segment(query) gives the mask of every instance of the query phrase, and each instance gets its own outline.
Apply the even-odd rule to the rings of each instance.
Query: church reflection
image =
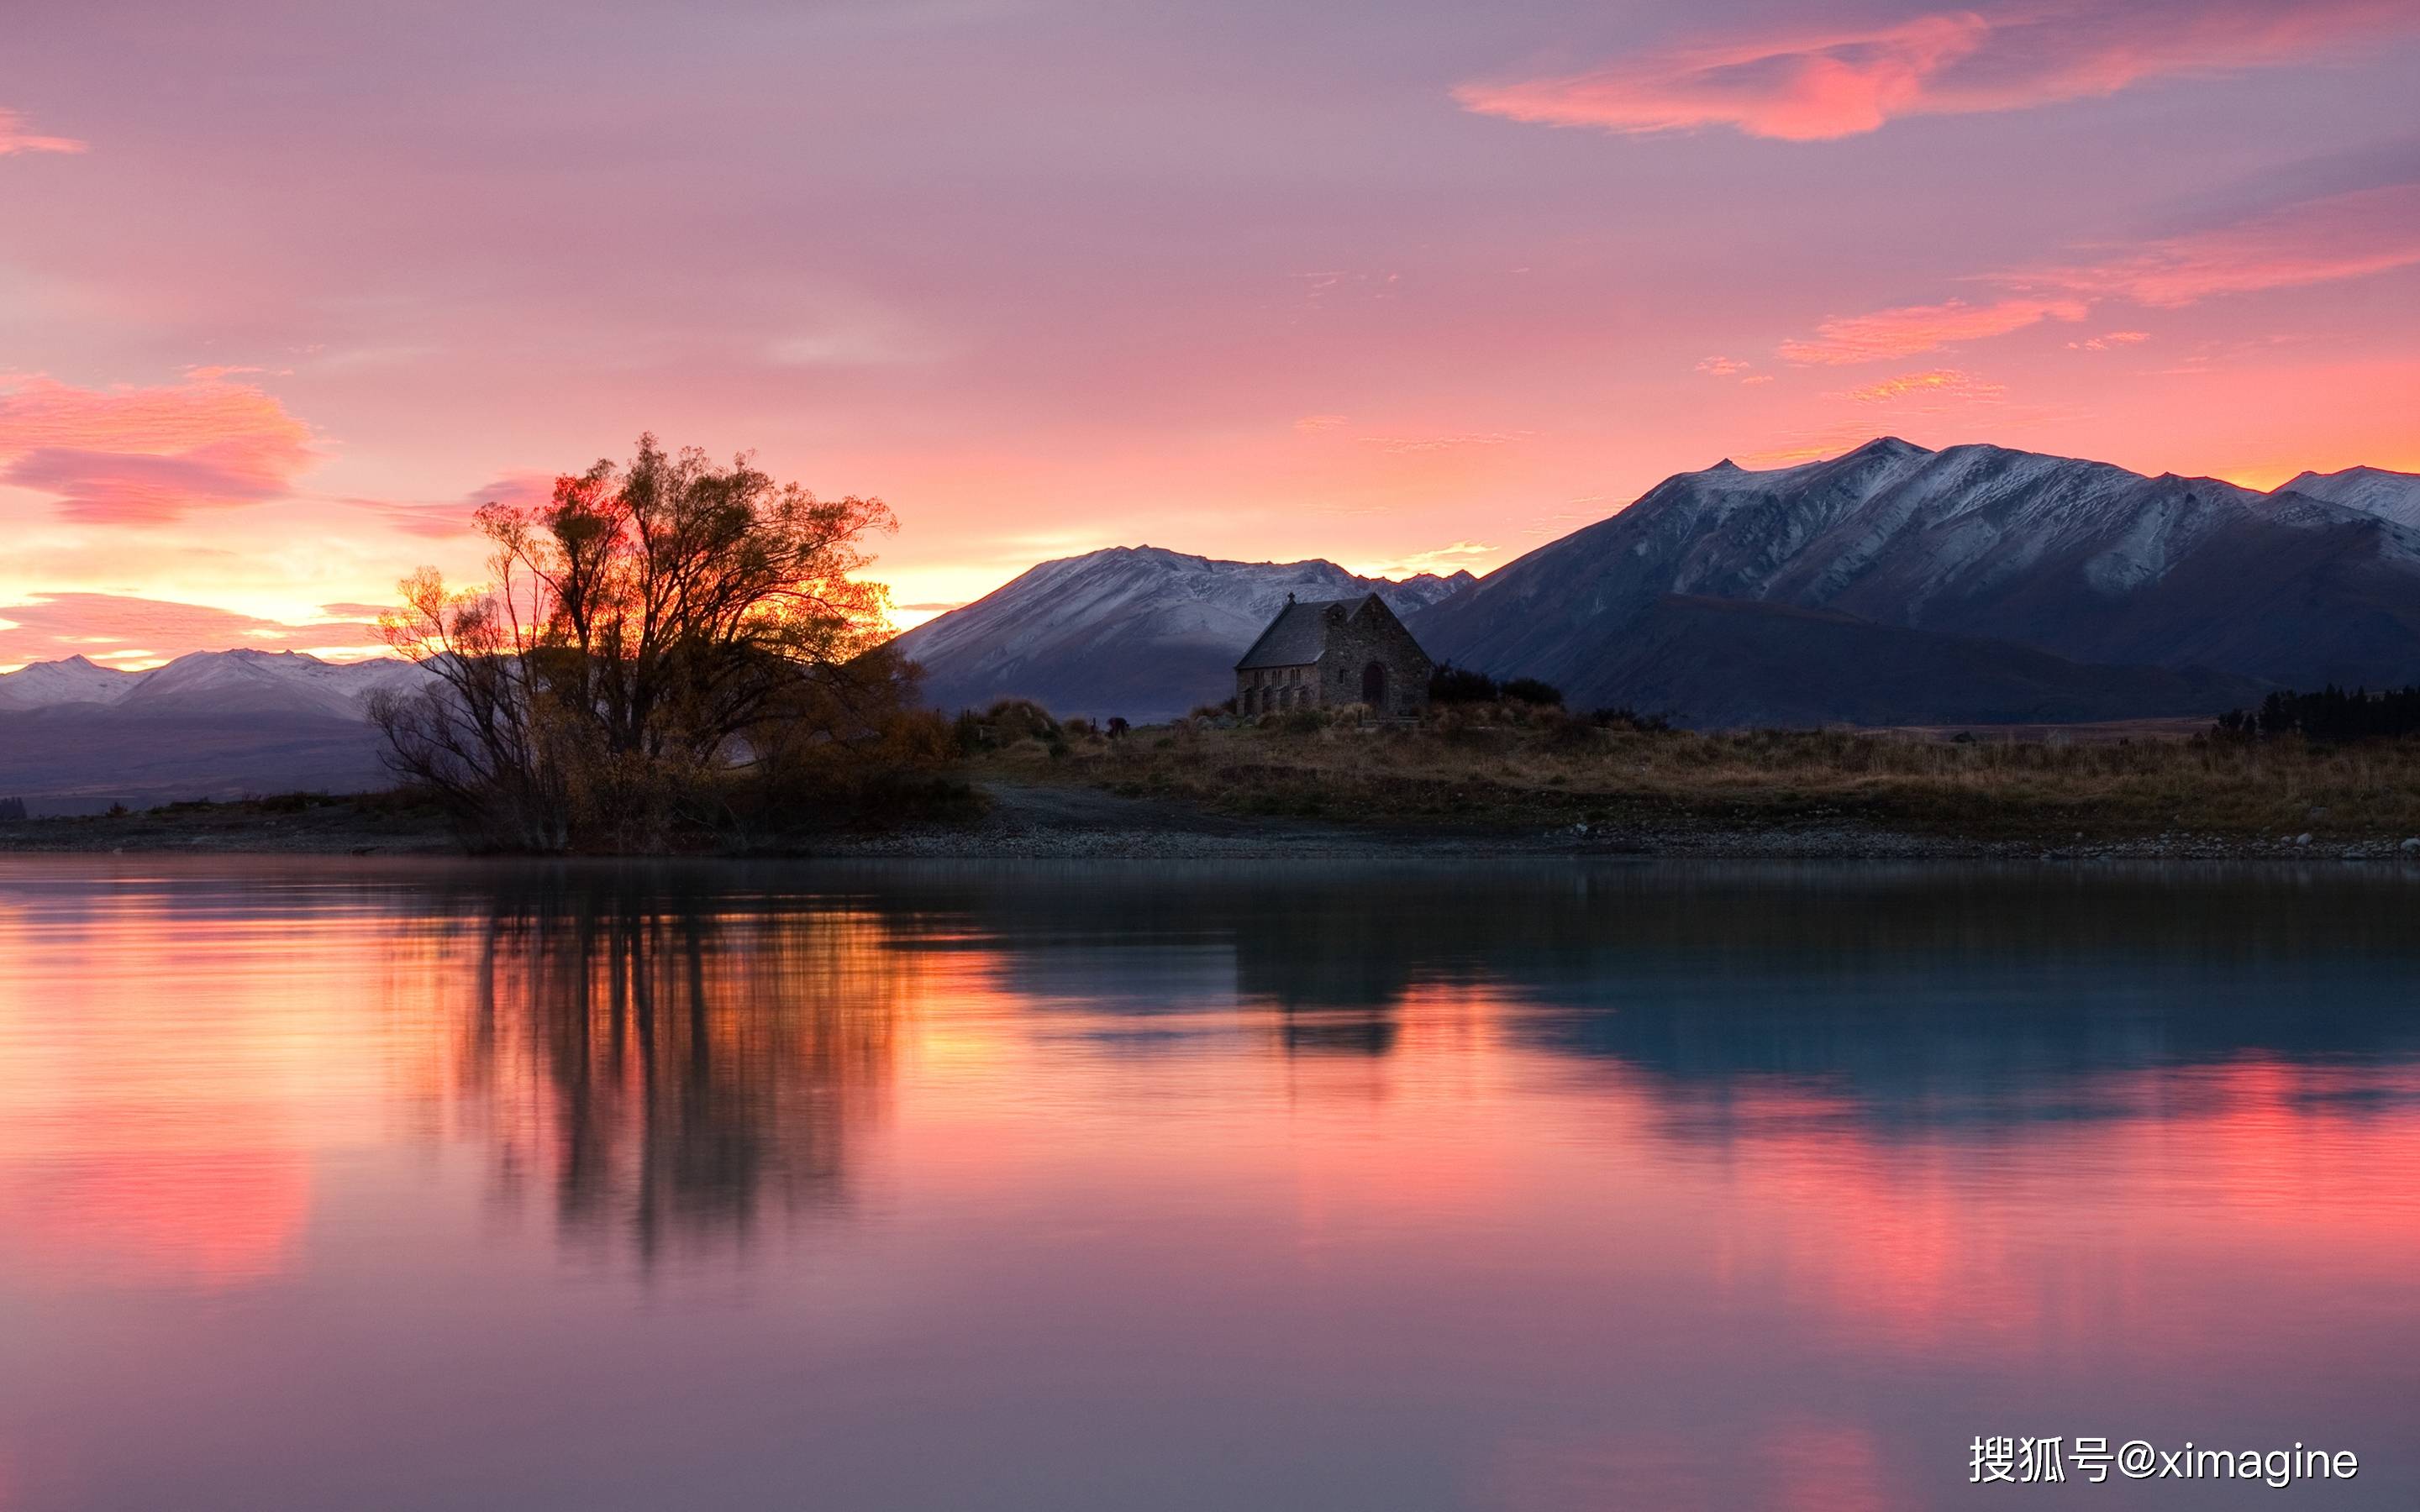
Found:
[[[2340,979],[2399,960],[2420,968],[2406,887],[2269,874],[2180,873],[2165,880],[1931,869],[1529,867],[853,868],[726,864],[711,868],[535,868],[452,893],[443,908],[463,997],[455,1019],[452,1091],[508,1192],[546,1202],[567,1233],[626,1239],[644,1257],[688,1239],[743,1240],[762,1223],[809,1216],[850,1198],[856,1156],[887,1118],[909,1034],[1006,1079],[1034,1056],[1069,1054],[1099,1066],[1214,1055],[1221,1074],[1251,1078],[1256,1057],[1365,1063],[1371,1072],[1293,1083],[1300,1095],[1368,1096],[1424,1055],[1487,1053],[1561,1079],[1621,1084],[1659,1137],[1725,1146],[1820,1121],[1882,1143],[2142,1115],[2144,1100],[2197,1094],[2174,1073],[2255,1062],[2279,1069],[2293,1099],[2404,1098],[2408,1076],[2358,1087],[2293,1067],[2420,1058],[2420,1007],[2369,1000]]]
[[[984,942],[1004,992],[1037,1003],[1159,1025],[1160,1035],[1120,1039],[1136,1053],[1185,1044],[1184,1025],[1213,1023],[1238,1008],[1259,1013],[1285,1055],[1400,1055],[1406,1000],[1463,994],[1493,1001],[1505,1042],[1570,1062],[1636,1068],[1667,1088],[1679,1125],[1714,1128],[1730,1093],[1786,1081],[1820,1085],[1879,1122],[2090,1117],[2097,1073],[2263,1057],[2420,1057],[2420,1010],[2346,988],[2344,978],[2397,958],[2420,969],[2420,934],[2407,927],[2415,887],[2381,877],[2218,869],[2043,874],[2031,869],[1852,866],[1589,866],[1512,863],[1422,867],[1306,864],[1158,872],[1068,867],[1043,877],[978,867],[884,874],[877,905],[895,918],[949,918],[954,939]]]

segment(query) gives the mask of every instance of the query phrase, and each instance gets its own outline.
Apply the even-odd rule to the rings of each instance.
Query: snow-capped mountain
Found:
[[[2297,493],[2351,508],[2420,531],[2420,475],[2357,465],[2327,475],[2306,471],[2275,491],[2279,494]]]
[[[2289,489],[2267,495],[2211,478],[2147,477],[2111,465],[1976,444],[1931,451],[1885,437],[1832,460],[1755,472],[1728,462],[1666,480],[1621,513],[1534,551],[1408,622],[1432,655],[1493,671],[1530,673],[1562,685],[1576,702],[1628,702],[1621,669],[1624,639],[1668,594],[1758,603],[1845,615],[1878,625],[2001,640],[2086,664],[2210,669],[2226,676],[2298,684],[2408,682],[2420,677],[2420,533],[2391,519]]]
[[[1305,600],[1341,599],[1376,591],[1400,616],[1438,602],[1476,580],[1466,572],[1393,579],[1359,578],[1325,560],[1279,563],[1221,561],[1148,547],[1110,548],[1039,564],[993,593],[899,636],[895,647],[925,669],[925,701],[940,708],[980,707],[1002,697],[1032,697],[1062,715],[1123,716],[1138,720],[1168,717],[1233,694],[1233,665],[1291,594]]]
[[[430,675],[413,664],[389,657],[337,665],[301,653],[238,650],[192,654],[145,672],[116,671],[79,658],[35,664],[0,677],[0,796],[23,796],[37,813],[93,810],[119,801],[137,807],[163,801],[305,790],[339,792],[378,788],[392,780],[380,761],[378,738],[366,717],[371,693],[416,687]]]
[[[101,704],[112,702],[132,689],[141,675],[101,666],[80,655],[60,660],[29,664],[14,672],[0,673],[0,709],[36,707],[60,703],[84,702]]]
[[[365,718],[368,697],[379,689],[415,687],[427,676],[413,663],[387,656],[349,663],[330,663],[304,653],[242,649],[192,653],[151,670],[132,671],[100,666],[82,656],[34,664],[0,676],[0,709],[32,709],[83,703],[158,715],[184,708],[215,713],[311,713],[338,717]]]

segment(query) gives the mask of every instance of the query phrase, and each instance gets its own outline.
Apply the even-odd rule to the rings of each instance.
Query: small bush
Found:
[[[1530,677],[1520,677],[1502,683],[1500,690],[1502,698],[1506,701],[1536,706],[1561,706],[1564,701],[1561,690],[1541,680]]]
[[[1546,734],[1547,748],[1564,751],[1593,748],[1600,743],[1599,728],[1590,721],[1580,719],[1565,719],[1554,725]]]
[[[1062,726],[1040,704],[1026,699],[1004,699],[995,702],[982,715],[982,723],[995,733],[1001,744],[1009,744],[1018,739],[1032,737],[1048,741],[1061,735]]]
[[[1435,667],[1430,681],[1429,695],[1432,704],[1484,703],[1497,701],[1500,689],[1496,680],[1483,673],[1445,662]]]
[[[1642,715],[1627,705],[1593,709],[1587,717],[1590,723],[1600,728],[1652,733],[1667,733],[1672,729],[1668,717],[1662,715]]]

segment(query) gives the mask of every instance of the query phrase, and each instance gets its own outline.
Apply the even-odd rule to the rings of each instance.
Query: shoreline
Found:
[[[1221,814],[1172,800],[1124,796],[1089,787],[989,781],[982,785],[989,809],[981,818],[965,824],[917,823],[877,832],[828,834],[783,844],[677,855],[680,859],[1172,860],[1584,858],[1801,860],[2367,862],[2420,867],[2420,836],[2245,837],[2175,831],[2152,837],[2075,835],[2054,841],[1961,836],[1844,824],[1729,825],[1700,818],[1655,824],[1568,825],[1550,828],[1431,825],[1365,825]],[[116,816],[54,817],[0,823],[0,855],[469,856],[433,815],[367,799],[330,798],[310,803],[196,804]]]

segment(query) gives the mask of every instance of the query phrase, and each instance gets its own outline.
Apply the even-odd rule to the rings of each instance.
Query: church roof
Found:
[[[1357,604],[1357,599],[1322,601],[1290,601],[1272,621],[1235,666],[1237,671],[1304,665],[1315,662],[1326,648],[1323,614],[1329,608]]]

